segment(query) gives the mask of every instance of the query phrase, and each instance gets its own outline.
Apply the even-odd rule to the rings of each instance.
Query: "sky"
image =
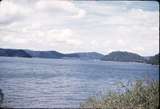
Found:
[[[48,50],[55,50],[63,53],[82,52],[93,52],[91,51],[107,54],[113,51],[127,51],[137,53],[143,56],[150,56],[155,54],[159,52],[159,6],[158,2],[154,1],[93,1],[95,0],[90,1],[56,0],[3,0],[0,3],[0,48],[7,48],[26,49],[47,51]]]

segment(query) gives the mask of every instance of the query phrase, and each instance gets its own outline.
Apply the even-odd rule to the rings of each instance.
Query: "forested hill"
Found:
[[[137,54],[128,52],[116,51],[114,52],[112,52],[107,55],[105,55],[102,59],[102,60],[107,61],[115,61],[130,62],[144,62],[147,60],[145,58]]]
[[[159,53],[154,56],[152,56],[147,59],[147,63],[152,64],[160,65],[159,64]]]
[[[36,51],[20,49],[4,49],[0,48],[0,56],[15,57],[19,57],[36,58],[45,58],[62,59],[79,59],[88,60],[88,59],[92,60],[99,59],[97,60],[109,61],[113,61],[130,62],[139,62],[153,64],[159,64],[159,53],[154,56],[146,57],[141,56],[135,53],[128,52],[124,51],[116,51],[112,52],[107,55],[105,55],[95,52],[86,52],[72,53],[66,54],[55,51]]]

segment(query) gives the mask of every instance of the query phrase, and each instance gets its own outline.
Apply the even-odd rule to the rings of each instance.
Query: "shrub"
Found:
[[[4,95],[1,89],[0,90],[0,108],[1,106],[3,101]]]
[[[126,89],[125,92],[121,93],[115,92],[110,92],[107,94],[100,97],[91,97],[85,102],[80,105],[83,108],[94,108],[111,109],[158,109],[159,107],[159,81],[155,80],[149,80],[141,81],[143,80],[138,80],[136,81],[135,81],[131,87],[132,88],[128,88],[128,86],[122,85]]]

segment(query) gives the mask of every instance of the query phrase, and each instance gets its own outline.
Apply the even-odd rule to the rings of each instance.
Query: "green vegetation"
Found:
[[[3,102],[4,96],[4,95],[1,89],[0,90],[0,108]]]
[[[107,55],[106,55],[100,60],[109,61],[113,61],[128,62],[143,62],[141,63],[146,62],[145,58],[144,57],[139,55],[135,53],[128,52],[124,51],[114,51],[116,52],[112,52]]]
[[[81,107],[84,108],[94,108],[111,109],[158,109],[159,107],[159,81],[149,80],[146,81],[138,80],[130,88],[127,86],[122,85],[124,89],[125,88],[126,89],[124,93],[112,92],[109,93],[105,95],[94,97],[89,98],[86,102],[81,104]]]
[[[157,65],[159,65],[159,54],[154,55],[156,56],[151,56],[147,62],[147,63]]]

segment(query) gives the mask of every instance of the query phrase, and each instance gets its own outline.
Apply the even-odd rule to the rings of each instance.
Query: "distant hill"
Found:
[[[155,64],[158,65],[159,63],[159,53],[154,56],[148,57],[147,62],[147,63],[151,64]]]
[[[78,59],[99,59],[103,57],[105,55],[103,55],[99,53],[93,52],[89,52],[75,53],[65,54],[55,51],[37,51],[27,50],[11,49],[0,49],[0,56],[18,57],[30,57],[35,58],[33,57],[42,58],[53,58],[57,59],[64,58],[62,59],[68,58],[66,59],[70,58],[69,59],[75,58]]]
[[[27,53],[23,50],[15,49],[1,49],[0,47],[0,56],[4,56],[13,57],[30,57],[28,58],[33,57]]]
[[[30,50],[14,49],[4,49],[0,48],[0,56],[13,57],[19,57],[36,58],[34,57],[41,58],[49,58],[58,59],[62,58],[63,59],[75,59],[92,60],[97,59],[105,61],[113,61],[130,62],[144,62],[150,64],[159,64],[159,54],[155,55],[156,56],[144,57],[134,53],[128,52],[118,51],[112,52],[107,55],[105,55],[95,52],[85,52],[73,53],[65,54],[55,51],[34,51]]]
[[[25,50],[27,53],[33,57],[46,58],[60,58],[67,59],[65,58],[70,59],[74,58],[83,59],[99,59],[103,57],[105,55],[103,55],[99,53],[94,52],[90,52],[76,53],[65,54],[57,52],[58,51],[35,51]]]
[[[25,52],[29,54],[29,55],[33,57],[44,58],[58,58],[56,59],[64,57],[64,54],[60,53],[56,51],[37,51],[25,50]]]
[[[95,52],[79,52],[81,53],[76,53],[66,54],[66,57],[71,57],[83,59],[100,59],[105,55]]]
[[[101,58],[101,60],[108,61],[115,61],[130,62],[146,62],[146,59],[143,57],[137,54],[128,52],[116,51],[114,52],[109,53],[111,54],[105,55],[105,56]]]

